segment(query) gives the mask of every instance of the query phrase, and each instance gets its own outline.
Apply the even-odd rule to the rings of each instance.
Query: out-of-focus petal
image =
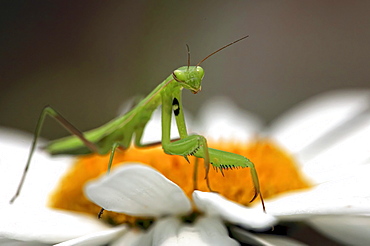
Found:
[[[234,226],[230,228],[232,236],[240,241],[249,245],[270,246],[305,246],[306,244],[297,241],[293,239],[289,238],[285,236],[274,235],[264,234],[255,234]]]
[[[370,103],[370,90],[338,90],[318,95],[305,102],[282,115],[279,119],[275,120],[270,130],[270,136],[274,138],[283,146],[288,149],[290,153],[297,155],[298,160],[302,163],[316,153],[310,149],[312,147],[318,149],[316,144],[322,142],[328,136],[335,134],[336,130],[341,128],[344,125],[350,125],[351,122],[355,121],[365,113],[369,111]]]
[[[336,140],[329,146],[331,147],[324,148],[320,151],[312,158],[306,161],[302,170],[305,174],[305,176],[315,183],[321,183],[353,175],[359,172],[358,168],[362,165],[369,165],[370,155],[369,147],[370,145],[370,113],[361,117],[361,121],[358,121],[357,124],[352,124],[350,130],[340,132],[336,134]],[[320,147],[318,142],[318,147]]]
[[[224,224],[224,222],[218,217],[208,216],[206,217],[202,217],[197,220],[194,226],[195,230],[199,232],[201,239],[209,245],[221,245],[219,246],[228,245],[239,245],[239,244],[236,240],[229,237],[228,232]]]
[[[156,142],[161,142],[162,136],[162,130],[161,125],[162,127],[161,114],[161,108],[159,108],[155,111],[154,111],[151,118],[145,127],[142,139],[142,143],[146,144]],[[174,115],[172,115],[171,126],[170,135],[171,133],[171,138],[174,139],[179,138],[179,135]],[[192,122],[191,115],[188,114],[184,108],[183,110],[185,115],[186,123],[188,128],[191,129]]]
[[[132,246],[149,246],[153,245],[152,242],[152,234],[153,234],[152,230],[147,231],[143,232],[137,229],[134,229],[129,231],[124,235],[110,244],[110,246],[123,246],[127,245]]]
[[[368,188],[369,180],[370,166],[364,166],[360,169],[358,169],[358,173],[335,181],[320,184],[308,190],[289,193],[279,196],[273,199],[266,200],[265,203],[268,212],[276,216],[281,219],[290,220],[308,218],[313,215],[325,215],[329,214],[333,215],[348,214],[365,214],[370,213],[370,189]]]
[[[127,232],[129,228],[125,225],[120,225],[122,226],[117,226],[109,229],[100,231],[95,233],[88,234],[81,237],[66,241],[55,245],[56,246],[96,246],[105,245],[116,239],[117,237],[121,236],[126,232]]]
[[[64,211],[58,211],[44,208],[40,209],[34,208],[26,208],[23,206],[9,205],[2,209],[7,212],[2,213],[0,223],[0,237],[33,242],[33,241],[47,243],[56,243],[83,236],[89,233],[93,233],[110,228],[92,217],[82,214],[73,213]]]
[[[207,101],[205,105],[201,107],[199,114],[199,126],[197,130],[208,138],[216,141],[221,140],[235,141],[242,142],[246,142],[259,133],[263,125],[262,121],[256,116],[248,112],[243,111],[236,106],[232,101],[224,97],[217,97]]]
[[[177,218],[173,217],[163,219],[159,220],[153,227],[153,245],[167,246],[171,246],[175,245],[180,246],[195,245],[200,246],[204,245],[213,246],[229,246],[239,245],[236,241],[228,236],[227,230],[221,220],[215,217],[202,217],[197,220],[193,225],[182,224]]]
[[[127,164],[116,168],[108,175],[102,177],[94,181],[89,182],[85,187],[85,194],[90,200],[107,210],[124,213],[131,215],[144,216],[152,216],[157,217],[165,215],[174,214],[178,215],[187,213],[191,211],[191,205],[189,200],[181,188],[151,167],[137,163],[135,164]]]
[[[153,244],[158,246],[161,245],[161,246],[168,245],[179,245],[178,235],[180,230],[181,224],[180,220],[178,218],[174,217],[167,217],[169,218],[165,218],[158,220],[151,230],[153,230],[152,234],[153,236]],[[185,240],[187,239],[186,237]]]
[[[321,232],[329,237],[346,245],[356,245],[360,246],[364,245],[368,245],[370,241],[370,214],[362,216],[343,215],[329,216],[318,216],[308,219],[309,224],[316,228]]]
[[[31,242],[15,240],[6,238],[1,238],[0,236],[0,245],[7,246],[50,246],[50,244],[43,243],[37,242]]]
[[[215,193],[197,191],[193,191],[193,200],[198,208],[200,210],[210,215],[218,215],[225,220],[242,226],[249,229],[258,230],[265,230],[271,228],[277,221],[274,216],[264,213],[262,209],[253,209],[245,207],[230,201]]]

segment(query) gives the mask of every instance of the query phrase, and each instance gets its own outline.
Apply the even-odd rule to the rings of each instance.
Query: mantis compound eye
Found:
[[[177,77],[174,71],[172,74],[174,79],[178,82],[181,82]]]
[[[203,79],[204,75],[204,69],[201,67],[197,66],[196,69],[197,74],[198,72],[198,77],[202,79]]]
[[[186,81],[186,75],[183,71],[179,70],[175,70],[172,74],[174,79],[178,82],[182,82]]]

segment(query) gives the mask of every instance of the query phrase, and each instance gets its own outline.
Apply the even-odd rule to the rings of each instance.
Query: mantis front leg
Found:
[[[253,163],[247,158],[243,156],[236,154],[228,152],[210,148],[208,148],[210,158],[210,162],[214,167],[219,169],[223,175],[223,169],[232,169],[238,167],[245,168],[249,168],[251,174],[252,180],[254,187],[254,195],[250,201],[251,203],[259,194],[264,212],[265,210],[264,202],[262,195],[260,191],[260,187],[257,172]],[[199,158],[203,158],[205,154],[201,148],[193,154],[193,155]]]
[[[201,158],[203,158],[206,171],[206,176],[208,188],[211,190],[209,186],[208,179],[209,166],[210,164],[208,150],[207,140],[203,136],[197,135],[193,135],[189,136],[187,132],[185,121],[184,114],[182,107],[181,90],[173,90],[176,91],[172,94],[163,93],[162,96],[162,147],[165,153],[172,155],[179,155],[184,157],[188,162],[188,156],[193,154],[201,148],[204,154]],[[170,137],[171,121],[172,111],[174,112],[177,126],[180,137],[178,141],[171,142]]]
[[[254,164],[250,160],[243,156],[232,153],[210,148],[207,147],[205,138],[203,136],[195,135],[190,135],[190,136],[172,143],[163,146],[164,151],[168,154],[175,155],[179,155],[183,156],[187,159],[186,155],[191,155],[199,158],[203,158],[206,168],[206,173],[207,185],[211,192],[212,190],[208,183],[209,162],[216,168],[218,168],[223,175],[223,169],[232,169],[238,167],[246,168],[246,167],[250,168],[250,171],[254,187],[254,195],[250,201],[251,202],[259,195],[263,206],[263,210],[265,210],[263,199],[261,194],[260,189],[258,177]]]
[[[260,190],[259,182],[257,173],[253,163],[245,157],[232,153],[214,149],[208,148],[207,141],[202,135],[188,135],[187,133],[181,100],[181,91],[179,90],[172,94],[172,97],[165,94],[162,95],[162,146],[166,154],[177,155],[183,156],[187,160],[188,160],[187,156],[194,156],[198,158],[203,158],[206,172],[206,177],[208,188],[212,191],[209,185],[208,178],[209,168],[210,164],[219,169],[223,175],[223,169],[230,169],[238,167],[246,168],[245,167],[250,168],[255,193],[250,202],[252,202],[259,194],[262,204],[264,212],[265,208],[262,196]],[[181,140],[170,142],[170,133],[171,115],[172,111],[174,112],[177,125]]]

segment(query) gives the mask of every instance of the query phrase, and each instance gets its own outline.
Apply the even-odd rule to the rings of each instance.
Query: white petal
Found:
[[[159,108],[153,113],[151,118],[145,127],[142,139],[142,143],[144,144],[156,142],[160,142],[161,141],[162,127],[161,129],[162,124],[161,117],[161,108]],[[179,138],[179,135],[174,115],[172,115],[171,125],[171,129],[170,133],[171,135],[171,139],[174,139]],[[184,110],[185,117],[187,125],[188,128],[191,129],[191,116]]]
[[[39,209],[33,208],[27,209],[22,206],[12,205],[8,205],[7,207],[3,207],[0,222],[0,237],[26,241],[34,241],[48,243],[56,243],[79,237],[90,233],[95,232],[109,228],[109,227],[102,223],[97,219],[83,214],[47,209]]]
[[[262,234],[257,236],[264,242],[269,244],[267,245],[280,246],[307,246],[307,244],[300,242],[294,239],[279,235]]]
[[[265,200],[266,210],[270,213],[282,219],[288,220],[308,218],[313,215],[338,214],[363,214],[370,213],[370,189],[368,189],[370,182],[368,175],[370,171],[370,166],[365,166],[356,175],[334,181],[321,184],[307,190],[288,193],[273,199]]]
[[[0,237],[0,245],[5,246],[49,246],[49,244],[46,244],[38,242],[30,242],[15,240],[11,239],[3,238]]]
[[[124,213],[131,215],[144,216],[154,216],[156,217],[171,214],[183,214],[191,211],[191,205],[189,200],[181,188],[158,172],[150,167],[138,163],[136,164],[126,165],[116,168],[109,174],[97,180],[88,183],[85,187],[85,194],[90,200],[107,210]]]
[[[370,244],[370,216],[318,216],[313,218],[308,221],[311,225],[329,237],[346,245],[357,245],[361,246]]]
[[[220,216],[227,221],[237,224],[241,225],[246,228],[250,229],[259,230],[265,230],[270,228],[277,222],[274,216],[265,213],[260,209],[253,209],[245,207],[230,201],[226,199],[218,194],[209,192],[193,191],[193,200],[198,208],[199,209],[204,212],[211,215],[216,215]]]
[[[105,245],[111,242],[118,237],[123,234],[128,230],[128,226],[127,225],[123,225],[100,231],[95,233],[91,233],[81,237],[66,241],[55,245],[56,246],[96,246]]]
[[[217,97],[207,101],[207,102],[201,109],[199,113],[199,131],[210,139],[217,141],[220,140],[230,140],[246,142],[259,133],[263,125],[261,120],[253,114],[244,111],[240,109],[230,100],[224,97]]]
[[[161,219],[156,222],[151,229],[153,232],[153,244],[158,246],[161,245],[161,246],[168,245],[178,245],[178,235],[181,225],[179,220],[175,217],[166,217],[168,218]]]
[[[303,162],[313,154],[315,155],[316,143],[328,135],[332,134],[344,124],[348,124],[359,117],[369,109],[370,92],[367,90],[339,90],[319,95],[307,101],[287,112],[274,122],[271,128],[270,135],[276,139],[279,143],[290,151],[290,153],[299,154],[298,159]]]
[[[202,240],[203,241],[207,243],[207,245],[221,245],[219,246],[228,245],[239,245],[239,243],[235,240],[229,237],[228,232],[224,224],[218,217],[219,216],[215,217],[208,216],[206,217],[202,217],[197,220],[194,226],[194,227],[199,233]]]
[[[292,239],[285,236],[266,234],[252,234],[252,233],[237,227],[233,226],[232,228],[231,226],[231,233],[233,237],[244,243],[248,245],[272,246],[303,246],[307,244],[305,244]]]
[[[153,227],[153,245],[168,246],[176,245],[178,246],[185,245],[183,246],[192,245],[200,246],[203,245],[218,246],[239,245],[235,240],[230,238],[228,234],[227,230],[220,219],[213,217],[204,217],[200,218],[196,221],[194,225],[186,224],[181,224],[178,218],[170,217],[163,219],[159,220]]]
[[[306,162],[303,168],[303,172],[315,183],[320,183],[344,177],[348,177],[351,173],[353,174],[358,173],[358,166],[366,164],[369,165],[370,155],[369,147],[370,145],[370,113],[362,117],[361,122],[355,125],[351,125],[351,130],[337,137],[337,141],[328,148],[319,153],[314,157]]]
[[[113,246],[127,246],[125,245],[134,246],[151,246],[152,244],[152,234],[153,234],[152,230],[147,231],[143,232],[137,229],[135,229],[128,231],[125,235],[108,245]]]
[[[49,192],[53,190],[57,185],[60,178],[68,169],[71,164],[72,160],[71,158],[52,158],[43,151],[37,149],[34,154],[32,160],[27,176],[20,194],[14,204],[26,204],[28,207],[33,206],[35,207],[46,206]],[[18,186],[26,164],[32,141],[32,136],[15,130],[4,128],[0,128],[0,148],[1,152],[0,159],[0,187],[2,187],[0,191],[0,206],[6,206],[15,193]],[[42,145],[42,141],[40,141],[40,146]]]

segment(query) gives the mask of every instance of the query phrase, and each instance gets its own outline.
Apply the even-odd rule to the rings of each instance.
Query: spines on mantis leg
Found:
[[[210,162],[214,168],[215,168],[221,171],[225,169],[225,170],[229,169],[242,168],[250,167],[254,168],[254,164],[247,158],[243,156],[236,154],[220,150],[209,148]],[[197,157],[202,158],[204,152],[200,149],[196,149],[189,155],[193,155]]]
[[[244,168],[248,167],[250,170],[252,180],[254,187],[254,191],[255,189],[254,195],[250,201],[251,203],[259,194],[264,212],[265,210],[264,202],[262,196],[260,191],[260,187],[257,172],[253,163],[247,158],[243,156],[236,154],[216,149],[208,148],[210,162],[213,167],[221,171],[222,175],[224,169]],[[199,148],[194,150],[191,154],[199,158],[204,158],[203,148]]]

